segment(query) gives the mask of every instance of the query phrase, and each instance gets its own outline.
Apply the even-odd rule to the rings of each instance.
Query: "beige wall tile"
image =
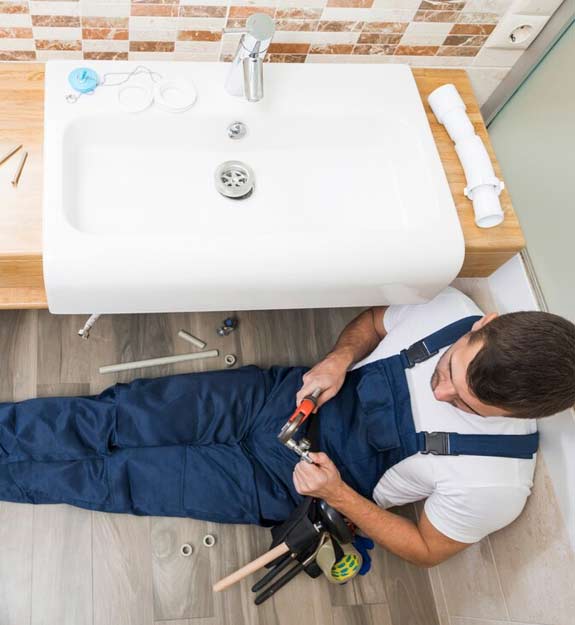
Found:
[[[575,556],[572,550],[545,463],[539,456],[533,491],[524,511],[516,522],[492,535],[491,539],[496,564],[499,572],[505,598],[511,619],[563,625],[572,625],[575,616]]]

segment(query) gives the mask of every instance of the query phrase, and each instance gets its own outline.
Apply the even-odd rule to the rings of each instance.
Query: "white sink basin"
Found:
[[[172,114],[154,107],[134,115],[119,110],[116,87],[104,87],[72,104],[66,103],[67,77],[77,62],[57,61],[47,63],[45,119],[44,272],[50,311],[57,313],[95,313],[251,309],[367,305],[427,301],[456,276],[463,260],[463,238],[457,214],[411,71],[407,66],[353,65],[265,65],[265,98],[256,105],[228,95],[223,88],[228,65],[208,63],[145,63],[166,78],[183,77],[194,82],[199,95],[196,105],[186,113]],[[242,161],[255,172],[255,189],[249,197],[238,201],[224,197],[217,192],[213,175],[220,164],[230,160]],[[137,64],[125,62],[86,62],[100,74],[133,69]],[[227,127],[236,120],[247,126],[247,135],[238,141],[228,138]]]

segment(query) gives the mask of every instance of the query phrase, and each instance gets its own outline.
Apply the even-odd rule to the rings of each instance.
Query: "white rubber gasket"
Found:
[[[227,367],[232,367],[236,364],[237,360],[236,356],[232,354],[228,354],[224,356],[224,361]]]
[[[130,82],[123,85],[118,88],[118,100],[120,107],[124,112],[134,113],[142,112],[151,106],[154,100],[154,91],[152,85],[144,84],[140,82]]]
[[[206,534],[203,539],[203,545],[208,548],[209,548],[213,547],[216,543],[216,539],[213,535],[209,534]]]
[[[176,113],[185,111],[189,109],[195,104],[197,97],[197,91],[193,83],[189,81],[181,79],[175,79],[173,80],[164,80],[155,84],[154,93],[155,91],[155,101],[158,106],[164,110]]]
[[[185,543],[181,545],[180,550],[180,554],[184,557],[188,557],[192,555],[193,551],[193,547],[188,543]]]

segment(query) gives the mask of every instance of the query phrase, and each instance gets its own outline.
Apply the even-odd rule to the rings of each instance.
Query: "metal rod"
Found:
[[[9,159],[17,152],[22,148],[22,144],[21,144],[10,150],[0,158],[0,165],[1,165]]]
[[[187,341],[200,349],[204,349],[207,345],[205,342],[184,330],[180,330],[178,333],[179,337]]]
[[[18,186],[18,185],[22,172],[24,166],[28,156],[28,152],[24,152],[22,156],[16,171],[13,178],[11,182],[14,187]]]
[[[143,360],[103,366],[98,369],[101,374],[118,372],[140,368],[150,367],[159,365],[172,364],[187,361],[207,358],[211,358],[219,356],[219,350],[211,350],[209,351],[167,356]]]

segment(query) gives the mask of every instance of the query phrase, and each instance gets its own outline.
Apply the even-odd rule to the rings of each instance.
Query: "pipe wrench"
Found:
[[[309,463],[313,464],[308,452],[311,445],[309,439],[303,438],[298,441],[294,440],[293,437],[317,406],[317,401],[323,390],[317,388],[310,394],[305,397],[281,429],[278,438],[282,443],[297,454],[304,460]]]

